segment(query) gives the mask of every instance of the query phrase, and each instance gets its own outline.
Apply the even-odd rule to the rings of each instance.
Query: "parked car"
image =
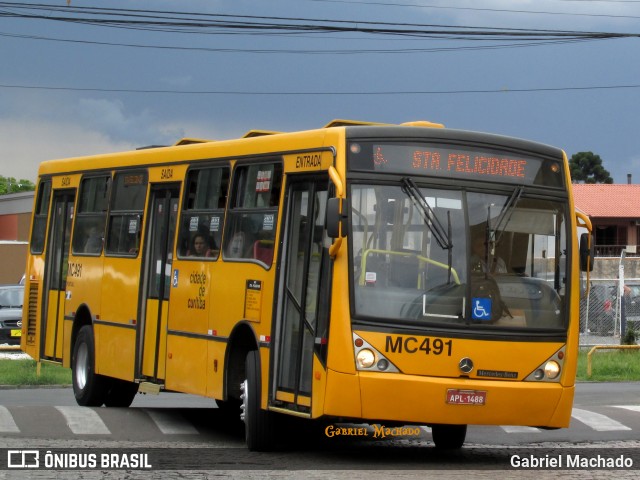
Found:
[[[21,338],[22,316],[22,312],[24,293],[24,285],[0,285],[0,344],[19,344]]]
[[[623,297],[625,301],[625,306],[627,326],[636,329],[640,328],[640,284],[634,283],[625,283],[625,294]]]
[[[581,331],[586,331],[593,334],[606,335],[612,334],[614,329],[614,319],[616,295],[616,287],[611,285],[597,284],[592,284],[589,290],[589,295],[581,297]]]

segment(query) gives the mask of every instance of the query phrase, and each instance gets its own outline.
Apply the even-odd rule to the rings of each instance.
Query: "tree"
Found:
[[[573,155],[569,161],[570,170],[572,181],[577,184],[582,182],[591,184],[598,183],[613,184],[613,179],[608,171],[603,166],[600,156],[591,152],[580,152]]]
[[[25,191],[31,191],[35,190],[35,185],[31,181],[24,179],[17,180],[12,177],[5,177],[0,174],[0,195],[20,192]]]

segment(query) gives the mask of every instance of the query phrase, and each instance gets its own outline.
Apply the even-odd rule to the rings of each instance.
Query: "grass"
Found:
[[[591,355],[592,376],[587,378],[587,356],[588,350],[580,350],[578,361],[577,379],[580,381],[636,381],[640,380],[640,350],[611,351],[605,350],[597,350]]]
[[[587,350],[580,350],[578,361],[577,381],[640,381],[640,350],[614,351],[597,351],[592,354],[592,376],[587,378]],[[41,364],[41,371],[38,377],[37,372],[37,365],[34,360],[24,359],[16,360],[0,359],[0,385],[71,385],[71,370],[57,365],[45,363]]]
[[[12,360],[3,358],[0,362],[0,385],[71,385],[72,381],[71,370],[54,364],[42,363],[39,377],[37,374],[37,362],[33,360],[27,359]]]

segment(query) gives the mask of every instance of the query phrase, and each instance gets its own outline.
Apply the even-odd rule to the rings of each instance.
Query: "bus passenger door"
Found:
[[[139,352],[138,364],[142,376],[154,382],[164,379],[165,373],[166,340],[168,309],[171,284],[171,270],[174,240],[179,200],[179,184],[152,186],[148,209],[149,215],[147,223],[143,272],[143,279],[142,311],[140,317],[143,321],[138,330]]]
[[[52,360],[62,361],[63,330],[67,274],[74,275],[74,271],[68,272],[68,267],[75,268],[77,267],[68,265],[71,229],[74,209],[75,191],[67,190],[54,192],[50,220],[43,289],[41,329],[43,333],[40,347],[41,357]]]
[[[289,177],[286,210],[282,215],[285,222],[283,252],[280,261],[280,281],[276,319],[276,352],[274,364],[275,380],[275,400],[288,404],[292,410],[310,412],[311,402],[314,353],[323,343],[321,338],[326,338],[326,319],[318,312],[326,309],[326,302],[319,301],[323,287],[321,278],[326,274],[328,262],[323,256],[324,212],[327,196],[328,178],[299,180]]]

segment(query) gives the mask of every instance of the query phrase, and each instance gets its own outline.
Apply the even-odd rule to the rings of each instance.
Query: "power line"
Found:
[[[0,17],[5,17],[65,22],[98,26],[177,33],[209,33],[213,31],[225,33],[260,34],[278,32],[282,34],[333,33],[363,33],[381,35],[409,36],[417,38],[482,39],[510,39],[545,40],[563,38],[595,38],[638,37],[633,33],[588,32],[561,30],[473,27],[449,25],[381,22],[284,17],[240,15],[186,13],[166,11],[146,11],[126,9],[114,9],[87,7],[76,7],[70,10],[64,7],[47,5],[0,2],[0,6],[10,10],[0,10]],[[57,12],[63,11],[68,15],[17,13],[13,11],[25,9]],[[82,18],[68,14],[84,14]],[[95,17],[102,14],[103,18]]]
[[[354,5],[355,4],[373,6],[404,7],[427,9],[454,10],[471,11],[497,13],[504,13],[563,16],[592,17],[632,19],[640,18],[640,16],[611,14],[595,14],[572,12],[561,12],[545,11],[525,10],[505,9],[482,7],[467,7],[435,5],[430,5],[411,3],[400,3],[378,2],[362,0],[308,0],[306,1],[321,3],[338,3]],[[592,2],[615,3],[639,3],[639,0],[591,0]],[[563,0],[572,2],[585,1],[583,0]]]
[[[304,92],[264,91],[214,90],[173,90],[118,88],[109,88],[38,86],[0,84],[0,88],[34,90],[95,92],[110,93],[160,94],[183,95],[235,95],[258,96],[353,96],[414,95],[446,95],[469,94],[497,94],[520,93],[580,91],[636,89],[640,88],[640,84],[590,86],[576,87],[521,88],[481,89],[457,90],[426,90],[404,91],[370,91],[334,92],[308,91]]]
[[[32,35],[6,33],[0,32],[0,37],[78,44],[116,47],[203,52],[212,53],[240,53],[263,54],[290,54],[313,55],[337,55],[360,54],[398,54],[433,53],[459,51],[467,51],[507,49],[581,42],[585,41],[600,40],[600,38],[565,39],[519,43],[506,43],[490,45],[462,46],[419,48],[362,49],[285,49],[227,48],[197,47],[191,46],[151,45],[127,43],[105,42],[90,40],[81,40],[65,39]]]

